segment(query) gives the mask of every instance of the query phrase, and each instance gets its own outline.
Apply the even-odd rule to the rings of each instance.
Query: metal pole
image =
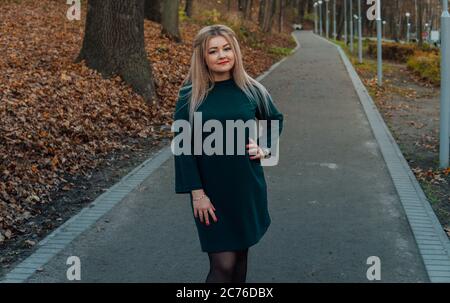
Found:
[[[449,121],[450,99],[450,86],[448,85],[450,78],[450,15],[448,11],[448,4],[447,0],[443,0],[443,11],[441,17],[441,75],[440,116],[440,168],[445,168],[449,166]]]
[[[345,44],[347,47],[348,39],[348,31],[347,27],[348,23],[347,16],[347,0],[344,0],[344,38]]]
[[[408,44],[410,40],[409,23],[409,15],[407,15],[407,40],[406,38],[407,42]]]
[[[326,13],[325,11],[326,15],[326,38],[329,39],[329,15],[328,4],[329,0],[325,0],[326,8]]]
[[[352,1],[354,0],[350,0],[350,50],[353,54],[354,49],[353,40],[353,18]]]
[[[430,20],[428,31],[428,43],[431,44],[431,27],[432,29],[431,25],[431,21]]]
[[[337,39],[336,24],[336,0],[334,0],[333,5],[333,35],[335,40]]]
[[[319,9],[320,13],[319,22],[320,23],[319,28],[320,26],[319,31],[321,37],[322,35],[322,27],[323,29],[322,22],[322,1],[319,1]]]
[[[362,55],[362,29],[361,10],[361,0],[358,0],[358,34],[359,38],[358,43],[358,47],[359,63],[361,63],[363,62]]]
[[[376,13],[377,33],[377,64],[378,84],[380,86],[382,86],[382,36],[381,38],[382,33],[382,29],[381,10],[381,0],[377,0]]]
[[[317,2],[315,2],[314,5],[315,12],[314,27],[314,31],[317,35],[318,31],[318,27],[317,12],[318,14],[317,9]]]

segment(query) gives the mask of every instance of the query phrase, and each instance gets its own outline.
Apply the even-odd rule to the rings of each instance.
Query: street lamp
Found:
[[[315,14],[314,25],[316,27],[314,27],[316,35],[318,32],[318,26],[317,13],[318,15],[317,9],[318,3],[316,2],[314,2],[313,6],[315,10]]]
[[[431,33],[432,25],[432,21],[430,20],[427,24],[427,32],[428,34],[427,41],[430,45],[431,43]]]
[[[443,11],[441,17],[441,32],[440,36],[441,40],[441,60],[440,64],[441,76],[441,81],[440,110],[440,168],[445,168],[449,166],[449,127],[450,95],[450,87],[448,84],[450,80],[450,15],[448,11],[448,0],[443,0],[442,5]]]
[[[336,0],[333,0],[333,36],[335,40],[337,39],[336,24]]]
[[[328,6],[329,0],[325,0],[326,8],[326,37],[328,40],[329,36],[329,13]]]
[[[348,25],[347,16],[347,0],[344,0],[344,38],[345,44],[347,47],[348,38],[348,34],[347,23]]]
[[[410,13],[408,12],[405,14],[407,18],[407,43],[409,43],[410,39],[410,25],[409,21]]]
[[[385,33],[386,21],[384,20],[382,21],[383,27],[383,37],[385,37]]]
[[[319,24],[320,22],[319,28],[320,26],[319,31],[321,37],[322,35],[322,6],[321,6],[323,2],[321,1],[323,0],[320,0],[318,1],[320,14],[319,19]]]
[[[350,50],[353,54],[354,49],[353,44],[353,20],[352,13],[353,15],[352,5],[352,1],[354,0],[350,0],[350,25],[349,23],[350,31]]]
[[[429,23],[425,23],[425,30],[427,34],[427,43],[429,43]]]
[[[381,0],[377,0],[379,1],[376,1],[376,14],[377,34],[377,65],[378,85],[382,87],[382,30],[381,9]]]
[[[362,29],[361,10],[361,0],[358,0],[358,39],[358,51],[359,63],[361,63],[363,62],[362,55]]]

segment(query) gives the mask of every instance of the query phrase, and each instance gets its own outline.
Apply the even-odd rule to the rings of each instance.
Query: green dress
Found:
[[[218,220],[216,223],[209,214],[209,226],[194,217],[201,246],[202,252],[213,252],[239,250],[245,249],[257,243],[265,233],[271,222],[267,204],[267,187],[260,159],[251,159],[245,147],[245,155],[225,155],[226,145],[223,141],[224,155],[193,155],[174,155],[175,165],[175,193],[190,193],[190,201],[193,215],[193,207],[191,190],[202,188],[216,209],[215,214]],[[247,121],[251,119],[279,120],[279,135],[282,129],[283,114],[278,111],[270,97],[270,114],[262,115],[256,106],[235,83],[232,77],[231,79],[215,82],[214,88],[209,92],[205,100],[196,111],[202,113],[202,121],[203,125],[208,119],[215,119],[220,121],[225,132],[225,120],[240,120]],[[181,119],[189,121],[189,106],[187,97],[183,98],[180,93],[175,109],[174,120]],[[266,147],[270,147],[270,122],[268,122],[268,143]],[[249,131],[245,133],[245,144],[248,144]],[[205,132],[201,135],[203,139],[213,132]],[[235,131],[235,152],[237,148]],[[175,136],[181,132],[175,132]]]

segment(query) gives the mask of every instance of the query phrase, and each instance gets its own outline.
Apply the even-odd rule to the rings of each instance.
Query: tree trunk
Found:
[[[85,33],[81,50],[76,62],[84,60],[87,66],[100,72],[105,79],[116,74],[120,75],[125,82],[132,86],[133,90],[142,96],[148,102],[156,102],[156,97],[151,65],[147,58],[147,55],[144,44],[144,0],[115,1],[113,0],[90,0],[88,4],[87,14],[85,28]]]
[[[244,14],[244,19],[247,20],[251,20],[252,15],[251,13],[251,9],[253,4],[253,0],[246,0]]]
[[[186,16],[191,17],[192,17],[193,1],[194,0],[186,0],[185,12]]]
[[[162,19],[162,12],[161,1],[163,0],[145,0],[145,18],[152,21],[159,23],[161,23]]]
[[[418,25],[417,23],[418,28],[417,33],[419,40],[418,39],[419,44],[419,48],[423,46],[423,39],[422,35],[423,27],[423,2],[424,1],[420,0],[418,4]]]
[[[246,0],[238,0],[238,11],[244,11],[245,5],[244,1]]]
[[[258,23],[261,29],[263,28],[264,16],[265,8],[268,0],[260,0],[259,10],[258,19]]]
[[[284,6],[284,2],[283,0],[279,0],[279,23],[278,21],[279,25],[279,32],[281,33],[283,29],[283,18]]]
[[[303,23],[304,21],[305,12],[305,8],[304,1],[302,0],[303,1],[299,1],[298,6],[299,14],[299,18],[300,16],[298,23]]]
[[[179,0],[162,0],[162,34],[168,37],[177,43],[181,42],[181,36],[179,30],[179,15],[178,11],[179,5]]]
[[[263,27],[262,31],[266,33],[270,32],[273,22],[273,17],[275,10],[275,1],[277,0],[266,0],[266,3],[264,13],[264,18]]]

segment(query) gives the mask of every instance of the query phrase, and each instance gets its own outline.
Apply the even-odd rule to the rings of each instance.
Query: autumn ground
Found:
[[[444,229],[450,238],[450,182],[449,169],[439,169],[439,133],[440,109],[439,88],[419,78],[403,64],[383,60],[383,78],[384,82],[382,87],[378,87],[377,80],[376,61],[365,56],[363,64],[359,64],[356,56],[350,54],[349,49],[340,41],[341,46],[345,50],[383,117],[405,158],[408,162]],[[355,54],[357,54],[357,46],[355,46]]]
[[[6,271],[13,263],[32,252],[34,245],[54,229],[63,223],[161,147],[168,144],[171,138],[170,127],[178,89],[188,70],[190,59],[192,40],[198,30],[211,20],[183,20],[180,25],[183,41],[180,45],[160,36],[160,25],[145,20],[146,49],[153,68],[159,104],[148,105],[117,77],[110,79],[105,79],[82,63],[73,63],[80,49],[83,36],[86,7],[82,6],[82,21],[69,22],[66,18],[67,6],[64,1],[25,1],[1,1],[0,7],[0,133],[0,275]],[[290,28],[286,24],[285,33],[265,36],[258,33],[256,27],[249,24],[239,33],[246,71],[253,77],[260,75],[296,45],[289,34]],[[225,22],[219,18],[212,21]]]

